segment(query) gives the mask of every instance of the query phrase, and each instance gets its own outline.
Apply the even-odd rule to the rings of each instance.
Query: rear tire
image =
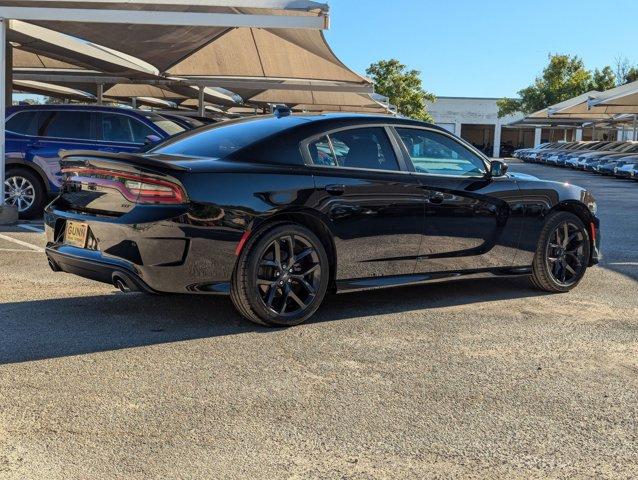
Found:
[[[39,176],[27,168],[8,168],[5,178],[5,203],[9,205],[14,205],[18,207],[19,218],[24,219],[30,219],[39,218],[42,214],[46,199],[46,191]]]
[[[549,215],[541,232],[538,242],[533,262],[533,273],[530,279],[533,286],[544,291],[556,293],[569,291],[576,287],[583,277],[589,263],[590,255],[590,239],[586,228],[581,220],[572,213],[560,211]]]
[[[294,224],[280,224],[257,235],[249,240],[240,254],[231,283],[231,299],[235,307],[242,316],[255,323],[268,326],[291,326],[300,324],[313,315],[319,307],[325,296],[329,279],[329,261],[323,244],[313,232],[302,226]]]

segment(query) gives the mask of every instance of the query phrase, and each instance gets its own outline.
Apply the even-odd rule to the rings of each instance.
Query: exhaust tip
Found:
[[[127,293],[134,292],[139,290],[135,283],[125,275],[118,272],[114,272],[112,277],[112,281],[113,285],[123,293]]]
[[[48,258],[48,264],[52,271],[55,272],[60,272],[61,270],[61,268],[50,258]]]

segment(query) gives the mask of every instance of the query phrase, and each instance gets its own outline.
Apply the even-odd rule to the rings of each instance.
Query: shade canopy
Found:
[[[15,91],[38,94],[51,97],[84,101],[93,101],[97,98],[95,96],[87,92],[72,88],[58,85],[41,82],[31,81],[23,81],[17,80],[13,82],[13,87]]]
[[[0,7],[55,7],[67,11],[86,8],[94,9],[96,15],[105,15],[104,9],[117,9],[124,16],[142,11],[148,15],[173,12],[175,16],[190,13],[196,14],[196,18],[208,15],[232,15],[237,25],[241,24],[243,18],[258,19],[264,27],[220,25],[137,24],[105,23],[80,22],[35,18],[25,22],[12,20],[9,37],[20,49],[33,55],[30,65],[22,62],[21,78],[66,84],[70,82],[83,82],[84,78],[52,77],[50,73],[73,68],[157,84],[158,79],[180,79],[193,85],[219,86],[225,89],[215,102],[227,106],[235,103],[233,92],[241,96],[245,102],[332,105],[334,101],[315,98],[308,92],[317,91],[369,93],[373,91],[372,82],[346,67],[330,49],[321,30],[317,28],[290,28],[266,25],[295,19],[308,20],[327,17],[327,5],[305,0],[175,0],[115,2],[99,1],[80,2],[62,1],[0,1]],[[48,60],[39,71],[27,70],[37,67],[39,57]],[[102,82],[98,76],[92,77],[93,82],[116,84],[125,82]],[[162,88],[185,95],[171,86]],[[359,99],[352,106],[364,106]]]
[[[588,104],[590,111],[618,114],[638,114],[638,81],[607,90],[594,98],[589,99]]]

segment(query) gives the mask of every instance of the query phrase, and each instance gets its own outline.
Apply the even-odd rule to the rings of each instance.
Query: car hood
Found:
[[[539,180],[539,178],[528,174],[516,172],[508,172],[507,175],[510,178],[518,179],[523,180]]]

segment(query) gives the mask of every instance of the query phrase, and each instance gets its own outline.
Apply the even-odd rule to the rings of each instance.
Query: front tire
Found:
[[[321,304],[326,293],[329,279],[329,261],[323,244],[313,232],[303,226],[292,224],[280,224],[250,239],[245,246],[238,260],[231,284],[231,298],[235,307],[239,313],[252,322],[268,326],[291,326],[300,324],[313,315]]]
[[[531,282],[536,288],[549,292],[566,292],[575,288],[582,279],[589,263],[590,255],[590,241],[588,233],[582,221],[575,214],[560,211],[550,214],[544,225],[539,238],[533,264],[533,273],[531,277]]]

